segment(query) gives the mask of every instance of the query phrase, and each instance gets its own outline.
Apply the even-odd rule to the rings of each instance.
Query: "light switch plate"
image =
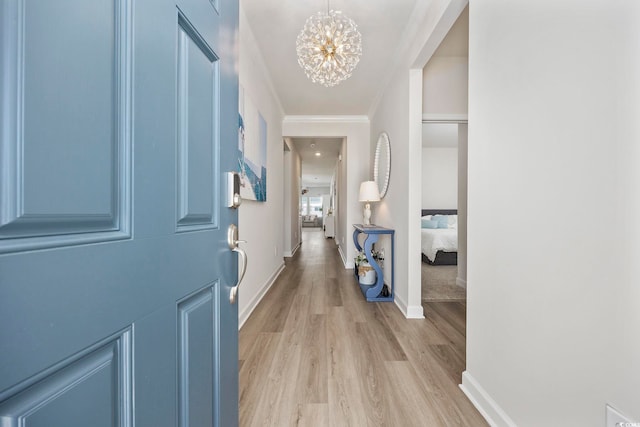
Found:
[[[640,423],[633,422],[628,418],[622,414],[617,410],[611,406],[607,404],[606,407],[606,427],[640,427]]]

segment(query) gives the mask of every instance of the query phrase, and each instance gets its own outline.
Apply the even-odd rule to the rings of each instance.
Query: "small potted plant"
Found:
[[[367,259],[364,251],[360,251],[355,259],[355,264],[358,274],[359,283],[365,285],[373,285],[376,281],[376,272]],[[376,259],[377,252],[372,250],[372,256]]]

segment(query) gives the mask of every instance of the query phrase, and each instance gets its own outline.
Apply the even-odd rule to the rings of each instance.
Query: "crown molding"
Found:
[[[368,124],[370,122],[368,116],[364,115],[341,115],[337,116],[317,115],[288,115],[283,118],[283,123],[364,123]]]

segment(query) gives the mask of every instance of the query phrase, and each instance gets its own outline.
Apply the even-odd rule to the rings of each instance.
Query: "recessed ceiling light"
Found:
[[[321,156],[321,153],[319,152],[315,152],[315,156]]]

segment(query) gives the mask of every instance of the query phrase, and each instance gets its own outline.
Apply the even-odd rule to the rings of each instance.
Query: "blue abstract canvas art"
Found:
[[[241,189],[240,194],[243,199],[262,201],[266,201],[267,165],[267,123],[241,87],[239,103],[240,109],[238,125],[238,169],[241,180]]]

